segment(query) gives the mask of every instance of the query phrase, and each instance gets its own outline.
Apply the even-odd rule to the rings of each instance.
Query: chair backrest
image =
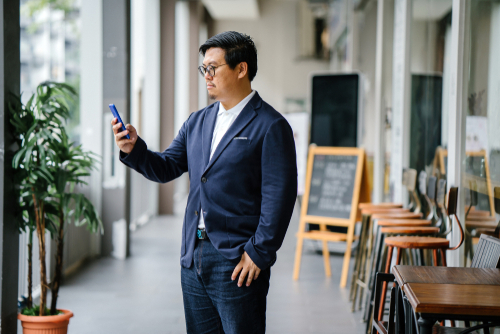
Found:
[[[498,214],[500,214],[500,187],[495,187],[494,190],[494,202],[495,212]],[[494,233],[499,236],[500,232],[500,221],[499,221],[496,228]]]
[[[481,234],[480,239],[475,252],[472,262],[471,267],[476,268],[500,268],[500,239],[495,238],[491,236],[485,234]]]
[[[440,235],[446,235],[448,231],[447,230],[447,223],[443,224],[443,221],[447,222],[448,218],[446,214],[445,207],[446,179],[440,179],[437,183],[436,193],[435,200],[437,214],[439,218],[435,225],[435,226],[440,227]]]
[[[495,212],[498,214],[500,214],[500,187],[494,187],[494,202]]]
[[[430,176],[428,179],[426,196],[429,202],[430,206],[430,213],[428,219],[431,219],[434,226],[437,226],[437,222],[441,219],[440,218],[437,213],[436,197],[437,187],[437,178],[434,176]]]
[[[469,206],[467,210],[465,216],[466,221],[472,208],[477,206],[478,202],[477,182],[473,180],[469,180]]]
[[[450,248],[450,250],[455,250],[459,248],[462,244],[464,240],[464,232],[460,222],[457,216],[458,193],[458,187],[451,187],[449,191],[448,197],[447,216],[448,214],[449,227],[450,233],[453,228],[453,218],[450,218],[450,216],[454,216],[457,222],[458,228],[459,226],[460,236],[460,240],[456,247]]]
[[[437,178],[434,176],[432,176],[428,178],[427,189],[427,196],[428,196],[430,200],[435,201],[436,199],[437,182]]]
[[[426,205],[426,219],[430,219],[430,220],[434,218],[434,205],[427,193],[428,187],[428,180],[427,173],[423,170],[419,173],[418,180],[418,186],[421,197],[423,197],[425,201]]]
[[[403,181],[405,184],[407,189],[410,194],[411,202],[410,207],[412,212],[419,213],[421,212],[421,204],[420,200],[416,191],[416,187],[417,173],[415,169],[414,169],[409,168],[405,170],[406,174],[406,176]]]

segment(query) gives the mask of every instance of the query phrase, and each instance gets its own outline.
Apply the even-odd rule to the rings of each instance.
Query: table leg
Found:
[[[418,323],[419,329],[420,329],[419,334],[432,334],[432,328],[434,325],[436,321],[436,319],[420,317],[419,321],[418,319]]]

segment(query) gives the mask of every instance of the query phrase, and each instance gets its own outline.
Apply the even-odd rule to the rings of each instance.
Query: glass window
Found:
[[[466,244],[466,254],[470,259],[472,246],[471,237],[478,237],[483,233],[492,234],[499,218],[495,209],[495,198],[499,197],[500,183],[500,137],[498,133],[500,126],[500,65],[498,61],[500,57],[500,3],[496,1],[474,1],[468,0],[470,18],[466,33],[467,43],[469,47],[465,68],[466,102],[465,146],[466,156],[461,165],[465,167],[462,171],[461,186],[465,191],[466,219],[465,224],[468,231],[468,238]]]
[[[38,84],[48,80],[62,82],[72,85],[79,93],[80,77],[80,71],[79,67],[80,61],[80,0],[51,1],[35,0],[21,0],[21,14],[20,18],[21,34],[21,90],[23,102],[26,103],[29,98],[35,91]],[[78,126],[79,122],[79,103],[77,99],[70,108],[72,115],[68,128],[68,132],[74,141],[79,142]]]

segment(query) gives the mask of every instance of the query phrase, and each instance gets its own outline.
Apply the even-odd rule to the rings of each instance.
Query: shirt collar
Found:
[[[238,115],[252,98],[255,95],[256,91],[252,89],[252,92],[231,109],[227,110],[223,107],[222,103],[219,102],[219,108],[218,115],[220,115],[227,111],[227,113],[235,115]]]

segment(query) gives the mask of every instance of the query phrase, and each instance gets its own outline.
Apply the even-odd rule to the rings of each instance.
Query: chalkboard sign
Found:
[[[469,206],[470,200],[470,184],[473,183],[478,196],[478,201],[476,207],[479,210],[490,211],[492,216],[494,216],[493,194],[489,166],[486,151],[466,151],[465,174],[463,180],[463,185],[465,190],[465,204]],[[436,169],[439,164],[439,171],[441,175],[446,175],[448,151],[444,149],[438,148],[436,154],[434,166]]]
[[[354,237],[354,229],[357,219],[359,202],[370,202],[370,196],[368,186],[368,178],[365,153],[363,149],[354,148],[320,147],[311,144],[309,150],[305,188],[297,238],[297,244],[294,271],[294,280],[299,277],[303,240],[308,239],[323,241],[323,253],[325,265],[325,272],[327,276],[331,275],[327,242],[346,242],[340,287],[346,286],[352,244]],[[347,228],[347,233],[340,233],[327,230],[327,226],[339,226]],[[308,231],[306,226],[311,223],[319,225],[319,230]]]
[[[352,156],[322,155],[315,155],[314,157],[312,174],[311,179],[307,215],[349,219],[351,214],[352,204],[356,174],[358,157],[356,155]]]

